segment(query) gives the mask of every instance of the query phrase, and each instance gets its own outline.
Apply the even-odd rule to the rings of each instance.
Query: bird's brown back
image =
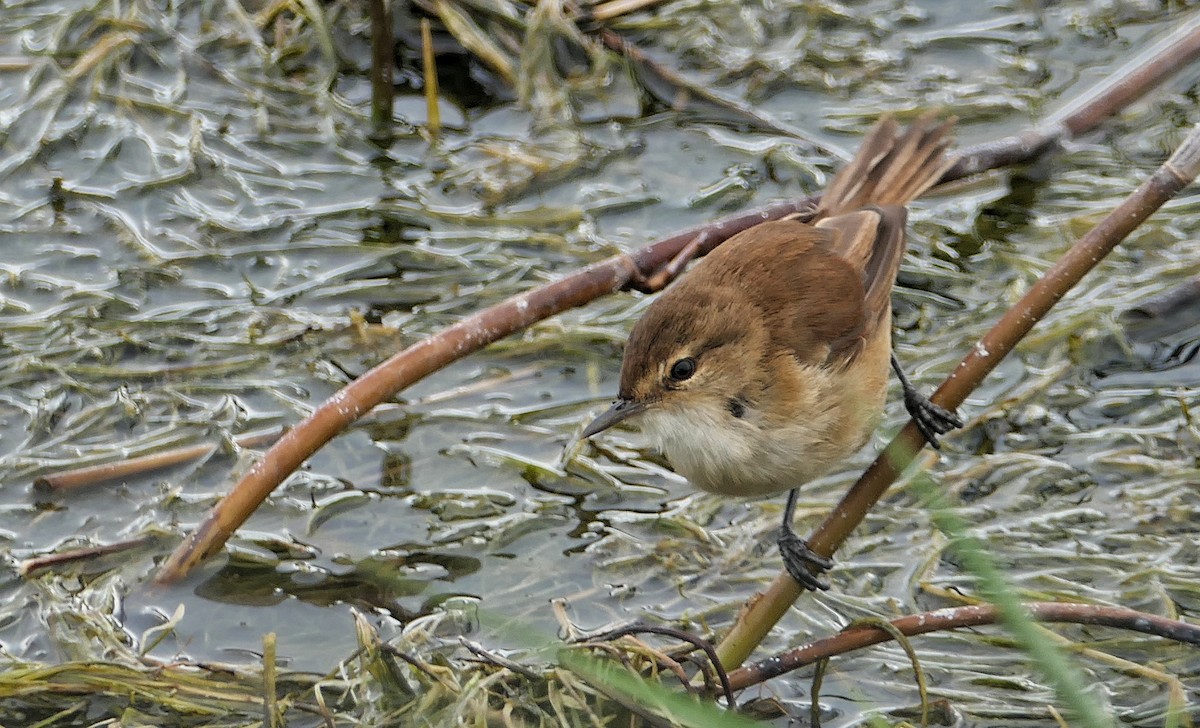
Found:
[[[837,174],[825,192],[811,222],[787,220],[764,223],[735,235],[708,255],[649,307],[628,341],[622,375],[622,396],[633,387],[635,373],[647,371],[650,363],[661,362],[677,351],[679,342],[696,340],[703,330],[727,340],[746,327],[744,304],[757,310],[772,325],[767,334],[773,347],[809,364],[849,364],[881,325],[890,326],[890,294],[904,249],[905,204],[934,184],[952,161],[944,154],[952,121],[936,125],[932,116],[925,116],[899,136],[894,119],[884,118],[873,127],[853,160]],[[680,316],[681,311],[695,311],[695,316]]]
[[[761,224],[729,239],[692,270],[688,284],[696,286],[727,285],[742,289],[770,321],[781,322],[770,334],[776,342],[806,361],[852,360],[866,340],[882,325],[890,327],[890,295],[904,250],[905,205],[937,182],[954,159],[945,154],[953,121],[936,123],[934,117],[926,114],[900,135],[895,120],[886,116],[871,129],[854,159],[833,178],[810,223],[780,221]]]
[[[684,284],[689,290],[724,287],[739,290],[772,326],[768,334],[774,343],[805,363],[820,364],[855,345],[864,333],[865,301],[861,274],[847,261],[827,248],[832,237],[828,231],[795,221],[778,221],[761,224],[731,239],[719,247],[692,270]]]

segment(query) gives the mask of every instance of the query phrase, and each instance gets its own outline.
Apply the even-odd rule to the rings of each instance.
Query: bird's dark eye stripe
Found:
[[[675,362],[672,366],[669,373],[670,378],[675,381],[683,381],[688,379],[693,376],[696,370],[696,360],[690,357],[686,357]]]

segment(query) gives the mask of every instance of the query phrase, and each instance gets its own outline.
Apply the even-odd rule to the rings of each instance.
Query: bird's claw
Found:
[[[829,589],[829,585],[816,576],[832,567],[832,560],[813,551],[806,542],[789,529],[784,529],[779,536],[778,545],[786,570],[799,585],[813,591]]]
[[[962,427],[964,423],[957,413],[937,405],[914,389],[907,389],[904,393],[904,402],[907,411],[916,424],[923,438],[935,449],[940,449],[940,444],[937,440],[938,436]]]

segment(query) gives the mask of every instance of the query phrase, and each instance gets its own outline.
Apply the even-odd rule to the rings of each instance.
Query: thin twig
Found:
[[[798,129],[774,120],[745,105],[723,96],[656,61],[613,30],[605,28],[599,31],[599,38],[607,48],[628,58],[638,76],[642,88],[661,102],[676,111],[684,111],[693,105],[693,100],[700,100],[718,108],[752,128],[769,131],[803,142],[810,150],[821,149],[822,145]]]
[[[1023,605],[1031,619],[1040,622],[1097,625],[1129,630],[1200,646],[1200,626],[1126,608],[1073,603],[1035,602]],[[838,634],[743,667],[729,673],[731,688],[739,691],[820,660],[891,640],[894,636],[877,627],[859,626],[848,629]],[[953,629],[998,624],[1002,618],[999,610],[993,605],[974,605],[941,609],[891,620],[891,624],[903,635],[912,636]]]
[[[219,448],[220,444],[198,444],[132,458],[116,462],[78,468],[45,475],[35,479],[34,486],[41,489],[64,491],[143,474],[205,457],[213,453]],[[241,448],[254,447],[277,439],[284,430],[280,426],[267,430],[244,434],[233,439],[234,444]]]
[[[393,112],[394,86],[393,82],[394,48],[390,0],[369,0],[369,7],[371,32],[371,81],[372,95],[371,104],[372,140],[386,145],[393,137]]]
[[[460,636],[459,641],[463,646],[482,661],[511,671],[521,675],[531,680],[541,680],[542,676],[530,669],[514,661],[489,651],[481,645],[468,639],[464,636]]]
[[[450,687],[454,693],[453,686],[448,686],[445,680],[433,671],[430,666],[417,658],[404,652],[390,643],[380,641],[379,646],[382,651],[403,661],[424,674],[428,677],[440,683],[445,687]]]
[[[731,709],[736,708],[736,702],[728,675],[711,643],[697,636],[675,628],[638,624],[631,624],[604,632],[600,634],[587,636],[587,641],[612,641],[622,636],[647,633],[669,636],[692,645],[696,649],[703,651],[708,658],[719,679],[728,704]]]
[[[19,574],[23,577],[27,577],[41,570],[92,559],[104,556],[131,550],[155,543],[158,539],[154,536],[147,536],[139,538],[105,545],[78,548],[43,556],[23,560],[18,567]]]

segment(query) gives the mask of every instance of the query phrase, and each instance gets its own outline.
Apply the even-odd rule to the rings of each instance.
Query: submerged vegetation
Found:
[[[598,3],[583,10],[558,2],[95,1],[24,0],[0,5],[0,473],[0,540],[10,555],[0,608],[0,725],[738,725],[819,717],[824,726],[929,720],[976,725],[1050,724],[1066,708],[1020,646],[1040,637],[1071,657],[1095,724],[1186,725],[1200,700],[1200,652],[1183,624],[1173,640],[1117,630],[1088,611],[1076,626],[944,631],[838,656],[811,678],[778,677],[751,691],[749,672],[734,674],[739,712],[725,711],[719,677],[699,652],[683,656],[674,630],[710,637],[725,629],[780,569],[770,543],[780,504],[697,496],[630,432],[581,446],[572,437],[613,390],[621,342],[647,298],[626,292],[540,322],[423,380],[334,440],[271,496],[220,555],[179,586],[152,586],[159,563],[256,457],[236,435],[294,423],[349,380],[391,354],[486,306],[695,223],[817,191],[878,114],[943,109],[969,144],[1023,131],[1051,115],[1188,18],[1185,9],[1081,2],[1036,9],[1009,3],[946,8],[903,2]],[[755,653],[762,658],[842,630],[942,608],[976,604],[976,594],[1127,609],[1195,625],[1199,603],[1195,297],[1161,298],[1196,274],[1198,208],[1185,195],[1137,230],[965,403],[968,426],[922,467],[945,495],[934,509],[923,477],[899,482],[838,553],[830,593],[804,596]],[[961,182],[918,204],[896,304],[897,347],[925,388],[937,382],[1057,258],[1159,166],[1196,120],[1194,74],[1185,73],[1091,133],[1030,165]],[[218,443],[200,459],[67,492],[32,488],[37,477],[197,443]],[[897,401],[880,436],[843,469],[803,489],[797,527],[811,531],[903,420]],[[390,114],[372,114],[372,5],[392,14],[395,95]],[[602,634],[631,620],[669,634]],[[440,96],[426,98],[428,56],[435,57]],[[702,699],[683,695],[682,685],[706,682]]]

